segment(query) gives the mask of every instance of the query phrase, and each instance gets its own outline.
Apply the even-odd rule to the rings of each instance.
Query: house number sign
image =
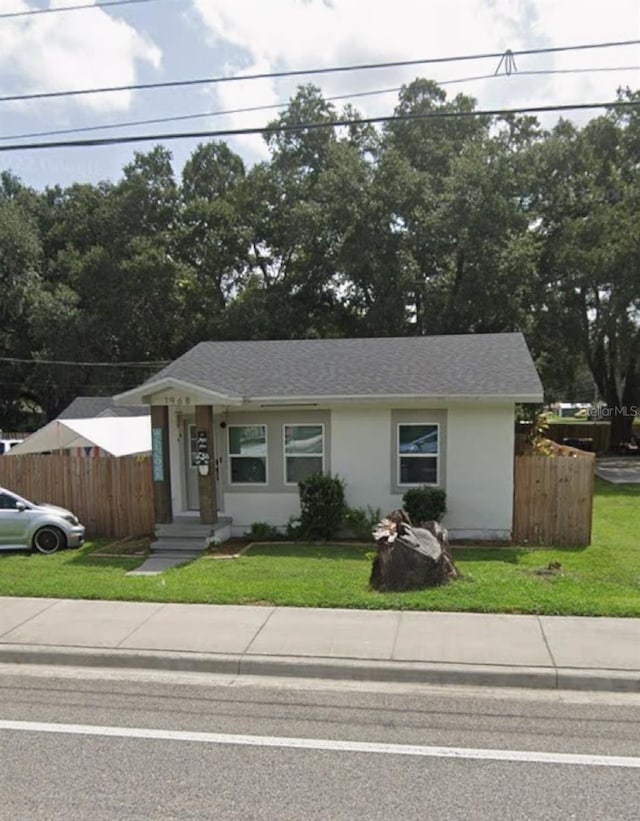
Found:
[[[173,394],[167,394],[162,397],[162,404],[170,406],[183,407],[190,407],[193,403],[191,398],[187,396],[177,396]]]

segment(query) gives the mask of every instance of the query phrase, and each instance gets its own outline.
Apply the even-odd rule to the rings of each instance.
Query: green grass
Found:
[[[100,558],[97,554],[107,546],[107,541],[89,543],[81,549],[49,556],[0,553],[0,595],[218,603],[251,603],[327,607],[349,607],[371,609],[397,608],[401,609],[623,616],[640,616],[640,538],[636,530],[640,509],[640,486],[614,486],[598,481],[594,509],[593,544],[587,548],[561,548],[534,550],[523,548],[458,548],[453,555],[465,578],[443,588],[386,595],[371,591],[367,587],[373,547],[287,544],[256,546],[238,559],[216,560],[202,558],[154,577],[127,577],[125,572],[139,565],[140,558]],[[560,575],[540,576],[534,571],[546,567],[552,561],[560,561],[563,569]]]

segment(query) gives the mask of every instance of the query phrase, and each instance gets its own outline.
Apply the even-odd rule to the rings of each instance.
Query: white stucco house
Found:
[[[298,479],[317,470],[339,475],[345,482],[348,505],[379,507],[385,513],[402,505],[402,494],[413,485],[433,485],[446,489],[448,510],[444,521],[453,538],[508,539],[511,534],[513,509],[514,411],[516,403],[542,403],[543,389],[523,335],[515,333],[396,338],[202,342],[142,384],[114,398],[117,404],[151,406],[156,519],[160,523],[192,520],[214,525],[223,519],[237,536],[247,531],[253,522],[264,521],[280,527],[299,512]]]

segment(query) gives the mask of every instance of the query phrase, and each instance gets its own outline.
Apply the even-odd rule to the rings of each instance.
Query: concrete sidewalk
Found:
[[[640,619],[549,617],[429,612],[336,610],[307,608],[170,604],[0,597],[0,663],[65,664],[78,666],[139,668],[206,672],[237,675],[282,676],[420,683],[640,692]]]

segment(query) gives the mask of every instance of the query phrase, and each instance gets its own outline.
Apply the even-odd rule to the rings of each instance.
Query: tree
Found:
[[[601,398],[606,404],[612,421],[611,440],[613,445],[629,440],[633,418],[640,403],[640,277],[638,273],[640,238],[637,231],[640,215],[640,170],[637,137],[637,113],[620,114],[613,110],[589,123],[580,131],[567,123],[559,123],[540,151],[540,172],[545,183],[540,192],[540,220],[537,230],[544,243],[541,268],[546,286],[546,304],[563,320],[557,331],[566,345],[579,347],[588,364]]]
[[[31,355],[28,333],[30,303],[34,300],[41,287],[42,248],[40,242],[36,223],[19,201],[18,193],[19,183],[15,178],[4,177],[0,195],[0,278],[2,298],[0,302],[0,358],[0,373],[3,390],[0,399],[0,428],[9,429],[21,427],[22,403],[27,394],[26,383],[29,368],[23,363],[5,361],[9,358],[28,359]]]
[[[211,143],[198,146],[183,169],[178,227],[175,236],[176,252],[184,266],[179,284],[179,292],[184,320],[184,337],[194,343],[203,339],[215,338],[224,333],[224,312],[248,263],[247,210],[251,208],[245,197],[245,169],[242,160],[223,143]]]

